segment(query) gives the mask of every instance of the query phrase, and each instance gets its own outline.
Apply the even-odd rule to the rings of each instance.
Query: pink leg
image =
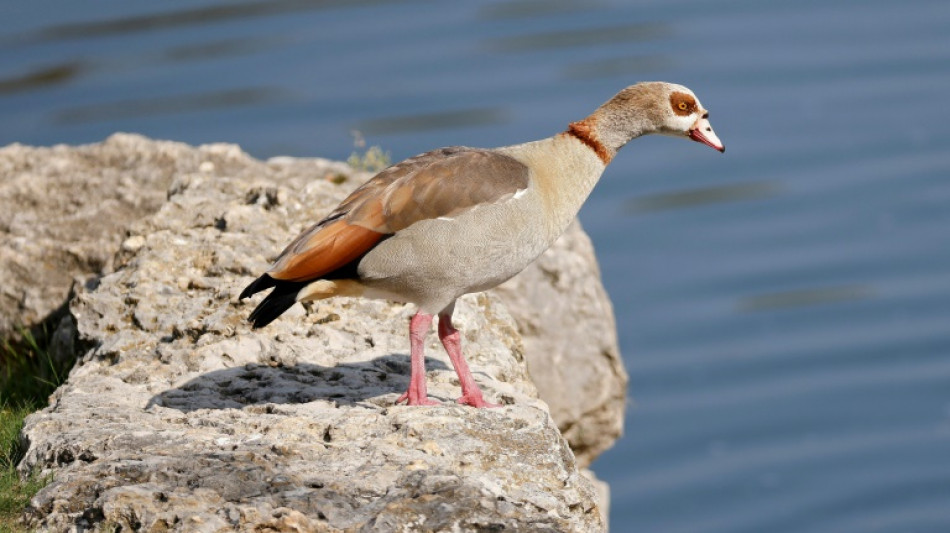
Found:
[[[424,349],[424,342],[434,316],[418,311],[410,320],[410,336],[411,362],[410,383],[407,391],[397,399],[396,404],[407,401],[407,405],[413,406],[418,405],[439,405],[436,401],[430,400],[427,396]]]
[[[451,321],[452,307],[446,312],[440,313],[439,318],[438,331],[440,339],[450,358],[454,368],[459,377],[462,391],[462,395],[456,402],[480,408],[487,407],[500,407],[500,405],[491,403],[484,400],[482,392],[476,383],[462,354],[459,331],[453,327]]]

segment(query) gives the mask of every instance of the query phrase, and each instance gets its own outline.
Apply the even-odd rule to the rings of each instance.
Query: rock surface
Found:
[[[136,135],[114,135],[103,143],[79,147],[59,146],[50,148],[32,147],[15,144],[0,148],[0,276],[5,281],[0,286],[0,338],[7,338],[20,327],[37,325],[64,304],[74,278],[86,279],[111,270],[112,259],[127,227],[134,221],[156,211],[165,201],[167,188],[173,177],[184,172],[194,172],[208,156],[182,143],[154,141]]]
[[[125,256],[144,245],[146,229],[130,234],[131,224],[152,214],[165,203],[170,185],[172,199],[187,182],[220,178],[263,179],[250,194],[251,204],[278,205],[305,189],[319,172],[330,172],[342,185],[327,191],[308,214],[313,219],[325,213],[369,174],[354,174],[348,166],[320,160],[278,158],[267,164],[249,157],[230,144],[193,147],[181,143],[151,140],[138,135],[115,134],[102,143],[78,147],[60,146],[48,148],[13,145],[0,148],[0,276],[6,281],[0,285],[0,338],[9,337],[19,325],[36,326],[65,304],[71,286],[113,271],[115,251]],[[577,223],[548,252],[517,277],[496,290],[515,319],[524,341],[530,374],[582,466],[587,465],[618,438],[622,428],[627,379],[620,359],[611,305],[602,285],[591,243]],[[237,224],[240,230],[255,223],[253,205],[246,205],[219,218],[213,213],[194,214],[203,225]],[[272,247],[287,244],[271,236],[249,232]]]
[[[114,272],[78,290],[54,339],[55,351],[78,353],[80,360],[47,409],[28,418],[23,432],[30,445],[20,469],[53,472],[55,479],[33,499],[32,526],[50,531],[116,525],[142,531],[405,531],[438,530],[601,531],[605,526],[593,484],[578,472],[573,456],[527,376],[522,340],[504,304],[492,294],[466,296],[456,310],[464,350],[489,400],[507,404],[501,409],[477,410],[451,404],[459,392],[455,376],[434,335],[427,344],[430,394],[445,404],[424,409],[391,405],[408,383],[406,327],[412,308],[383,302],[339,299],[317,303],[307,312],[298,305],[265,330],[251,331],[244,320],[254,303],[237,302],[236,295],[298,231],[332,207],[356,183],[346,180],[347,167],[321,160],[274,159],[266,163],[253,160],[232,146],[216,145],[192,149],[198,165],[174,172],[168,200],[155,215],[133,224],[114,259]]]
[[[555,244],[525,271],[494,290],[506,304],[514,317],[524,340],[529,372],[538,389],[540,397],[546,401],[563,435],[569,442],[581,466],[587,466],[622,435],[628,378],[619,352],[615,323],[611,303],[602,285],[599,269],[590,239],[576,221]]]

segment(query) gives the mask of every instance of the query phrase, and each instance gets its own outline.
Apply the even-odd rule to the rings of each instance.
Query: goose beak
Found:
[[[707,145],[721,152],[725,152],[725,147],[714,132],[707,118],[704,116],[697,120],[688,132],[688,136],[693,140]]]

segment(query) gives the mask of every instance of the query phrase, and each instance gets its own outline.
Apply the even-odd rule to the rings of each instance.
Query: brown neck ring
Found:
[[[596,137],[588,121],[584,121],[574,122],[570,123],[568,128],[565,133],[574,137],[593,150],[600,160],[606,165],[610,163],[612,156],[608,150]]]

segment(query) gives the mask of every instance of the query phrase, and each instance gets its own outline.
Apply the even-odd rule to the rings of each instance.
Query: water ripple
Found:
[[[356,129],[366,135],[379,135],[409,132],[492,125],[500,124],[506,121],[507,114],[504,108],[481,108],[477,109],[465,109],[409,115],[394,117],[386,117],[365,120],[357,124]]]
[[[237,89],[212,92],[120,101],[69,108],[53,114],[53,121],[66,124],[106,121],[164,114],[196,112],[218,108],[244,107],[269,102],[286,101],[287,92],[281,89],[268,87]]]
[[[669,36],[671,31],[669,26],[659,23],[637,23],[618,26],[588,28],[582,29],[562,30],[516,35],[492,40],[488,46],[491,50],[503,52],[520,52],[564,48],[571,48],[598,45],[616,45],[623,42],[636,42],[654,40]]]

